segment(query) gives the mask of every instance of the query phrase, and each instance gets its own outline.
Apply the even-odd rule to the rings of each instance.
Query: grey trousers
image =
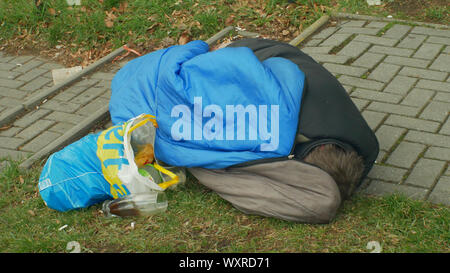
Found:
[[[295,160],[285,160],[248,166],[216,170],[199,168],[190,168],[189,170],[198,180],[202,184],[214,191],[223,198],[228,201],[236,208],[245,213],[273,217],[285,220],[307,223],[329,223],[335,216],[341,202],[340,192],[336,184],[330,175],[324,171],[314,166]]]

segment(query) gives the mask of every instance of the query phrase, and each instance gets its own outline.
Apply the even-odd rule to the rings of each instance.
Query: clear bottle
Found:
[[[114,216],[126,217],[127,216],[145,216],[157,214],[166,211],[168,204],[167,198],[164,192],[158,191],[151,191],[149,192],[126,195],[126,196],[112,200],[106,200],[102,206],[102,210],[107,217]]]

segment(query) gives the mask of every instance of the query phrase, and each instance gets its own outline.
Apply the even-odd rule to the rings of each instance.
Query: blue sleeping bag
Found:
[[[209,47],[204,41],[194,41],[184,45],[162,49],[132,60],[115,75],[111,85],[112,93],[109,107],[113,124],[118,124],[143,113],[155,115],[159,127],[157,131],[155,143],[155,156],[160,160],[174,166],[213,168],[223,168],[236,164],[252,160],[286,156],[291,152],[297,128],[302,95],[305,78],[303,72],[292,62],[283,58],[276,57],[260,62],[249,48],[224,48],[209,53]]]

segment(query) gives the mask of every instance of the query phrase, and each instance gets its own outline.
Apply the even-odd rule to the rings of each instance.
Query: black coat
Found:
[[[335,77],[321,65],[298,48],[281,42],[263,39],[243,39],[232,43],[228,47],[247,47],[253,50],[260,61],[273,57],[282,57],[293,61],[304,72],[306,77],[300,113],[299,124],[297,132],[307,137],[310,141],[299,143],[295,146],[294,154],[300,160],[313,148],[320,144],[333,143],[345,149],[353,149],[364,158],[365,168],[363,179],[373,166],[379,152],[379,145],[375,135],[345,90]]]

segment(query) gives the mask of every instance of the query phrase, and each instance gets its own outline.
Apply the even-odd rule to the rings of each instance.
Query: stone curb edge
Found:
[[[93,114],[69,130],[50,144],[27,159],[18,166],[21,168],[29,168],[37,161],[41,159],[63,147],[82,137],[89,132],[92,127],[97,123],[103,120],[108,117],[109,113],[109,105],[103,106]]]
[[[19,115],[24,114],[32,108],[40,104],[44,100],[60,91],[63,88],[77,81],[82,77],[92,72],[98,68],[111,60],[125,51],[124,47],[120,47],[104,57],[90,65],[76,74],[67,79],[63,82],[39,93],[25,101],[21,104],[8,110],[0,116],[0,127],[8,124],[13,121]]]
[[[330,17],[329,15],[323,15],[323,16],[314,22],[313,24],[308,27],[301,33],[290,42],[288,43],[293,46],[297,46],[303,41],[315,32],[325,24],[329,21]]]

